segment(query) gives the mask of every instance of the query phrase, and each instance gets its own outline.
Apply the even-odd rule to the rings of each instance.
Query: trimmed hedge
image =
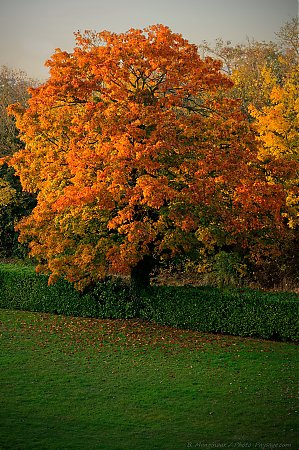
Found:
[[[28,267],[10,264],[0,264],[0,307],[6,309],[17,309],[86,317],[105,318],[139,318],[166,325],[206,332],[220,333],[269,339],[293,341],[298,340],[298,295],[294,293],[273,293],[241,289],[232,290],[210,287],[172,286],[154,286],[140,292],[138,296],[128,285],[119,280],[111,280],[99,283],[89,292],[84,294],[78,292],[67,282],[61,281],[51,286],[47,286],[47,276],[36,274],[33,267]]]
[[[243,336],[250,336],[268,339],[298,341],[298,295],[294,293],[273,293],[257,291],[246,289],[224,289],[205,286],[201,287],[183,286],[158,286],[146,291],[142,295],[143,304],[138,314],[143,318],[157,323],[206,332],[229,334]]]
[[[135,316],[136,311],[129,287],[117,280],[100,283],[89,293],[83,294],[75,290],[71,284],[62,280],[53,285],[48,286],[48,277],[44,275],[36,274],[34,267],[30,267],[11,264],[0,264],[0,308],[7,309],[14,309],[86,317],[109,318],[130,318]]]

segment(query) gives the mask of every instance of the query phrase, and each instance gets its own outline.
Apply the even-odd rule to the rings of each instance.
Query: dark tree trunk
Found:
[[[137,289],[145,288],[149,286],[150,284],[150,275],[152,271],[157,265],[157,261],[151,256],[147,255],[132,269],[131,276],[131,282],[133,287]]]

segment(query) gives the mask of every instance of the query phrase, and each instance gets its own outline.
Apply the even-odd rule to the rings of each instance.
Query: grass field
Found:
[[[297,348],[295,344],[274,342],[200,333],[159,326],[135,320],[106,320],[86,319],[16,311],[0,310],[1,361],[0,374],[1,384],[0,407],[0,449],[7,449],[60,449],[151,450],[158,449],[217,448],[257,448],[262,449],[297,448],[298,438],[296,434]]]

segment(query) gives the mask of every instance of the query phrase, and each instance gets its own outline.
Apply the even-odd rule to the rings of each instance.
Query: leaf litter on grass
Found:
[[[98,319],[36,313],[23,313],[19,311],[5,311],[12,317],[1,324],[2,333],[11,332],[12,338],[15,330],[21,335],[29,335],[33,338],[36,345],[43,347],[49,345],[59,344],[62,350],[67,352],[71,350],[75,352],[82,351],[88,348],[101,352],[105,346],[105,350],[118,351],[123,351],[127,349],[137,350],[143,350],[147,348],[159,349],[165,352],[174,354],[184,350],[203,352],[210,350],[233,353],[238,358],[241,350],[249,352],[258,351],[266,353],[272,351],[272,341],[238,337],[229,335],[214,334],[176,328],[157,324],[137,319]],[[255,343],[254,349],[250,344]]]
[[[196,410],[208,428],[222,417],[227,422],[226,416],[238,423],[240,411],[246,410],[248,414],[254,414],[261,403],[262,410],[258,417],[267,422],[272,431],[271,420],[263,412],[266,407],[275,407],[278,412],[272,413],[274,423],[282,423],[285,430],[291,430],[289,423],[293,419],[296,372],[294,355],[295,345],[278,342],[205,333],[170,327],[134,319],[126,320],[93,319],[17,311],[0,311],[0,333],[7,348],[7,367],[20,367],[20,360],[23,347],[28,360],[21,360],[22,370],[27,370],[35,393],[43,380],[49,391],[48,398],[62,383],[67,393],[77,391],[77,397],[87,396],[86,402],[95,397],[99,399],[99,412],[106,405],[108,411],[112,404],[121,404],[121,411],[128,411],[128,400],[132,405],[131,414],[145,421],[152,420],[147,411],[156,411],[158,404],[162,414],[173,415],[174,404],[178,411],[179,420],[188,420],[184,426],[188,425],[195,435],[198,426]],[[14,349],[18,349],[19,359],[13,362]],[[244,418],[243,432],[249,426]],[[64,394],[66,403],[70,394]],[[45,366],[52,364],[51,371]]]

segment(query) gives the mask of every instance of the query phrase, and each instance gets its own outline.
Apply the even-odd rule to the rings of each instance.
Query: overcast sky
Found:
[[[169,26],[173,32],[180,33],[192,43],[200,44],[204,39],[212,43],[219,37],[235,43],[245,41],[247,37],[266,41],[275,40],[275,33],[287,22],[298,14],[298,0],[0,0],[0,65],[6,65],[12,68],[25,70],[29,76],[44,80],[48,73],[43,63],[53,54],[56,47],[69,51],[73,49],[75,41],[73,33],[78,30],[83,31],[89,29],[100,31],[104,29],[115,32],[124,32],[131,28],[143,28],[149,25],[160,23]]]

